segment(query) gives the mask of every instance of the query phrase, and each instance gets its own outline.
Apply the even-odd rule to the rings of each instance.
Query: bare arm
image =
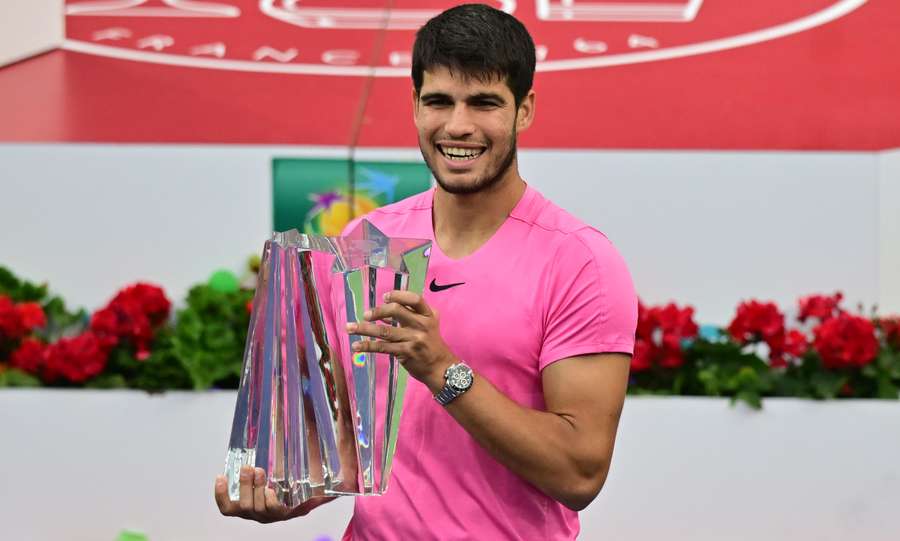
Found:
[[[449,405],[446,410],[466,429],[468,433],[498,461],[554,499],[574,510],[582,510],[597,496],[605,481],[609,470],[619,418],[624,400],[630,356],[622,354],[595,354],[564,359],[548,366],[541,375],[547,412],[522,407],[505,396],[486,379],[476,375],[472,388]],[[434,392],[441,390],[437,382],[428,387]]]
[[[558,361],[545,368],[542,375],[546,412],[527,408],[509,399],[485,378],[476,374],[473,386],[448,406],[447,410],[483,448],[501,463],[551,497],[574,510],[583,509],[595,498],[604,484],[609,468],[619,418],[625,394],[630,357],[624,354],[606,353],[574,357]],[[350,325],[347,331],[382,339],[355,343],[360,351],[378,351],[396,354],[412,376],[425,383],[434,394],[444,385],[443,374],[447,366],[457,361],[439,335],[439,316],[419,296],[409,292],[390,292],[389,302],[367,315],[368,321]],[[400,322],[400,328],[374,324],[370,321],[391,318]]]

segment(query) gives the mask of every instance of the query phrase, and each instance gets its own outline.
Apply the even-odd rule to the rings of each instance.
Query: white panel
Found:
[[[879,183],[880,249],[879,281],[880,287],[879,305],[883,314],[900,313],[900,149],[882,153],[880,158],[881,166]]]
[[[5,488],[0,493],[4,522],[2,539],[28,541],[112,541],[123,528],[146,533],[150,541],[320,541],[325,534],[339,540],[352,512],[352,498],[342,499],[301,520],[267,525],[220,515],[213,498],[214,477],[222,473],[235,401],[234,392],[170,393],[155,396],[132,392],[36,391],[0,390],[0,419],[9,438],[0,466]],[[47,511],[52,507],[52,520],[48,520]]]
[[[876,155],[863,153],[655,152],[522,151],[520,158],[522,175],[549,198],[607,234],[625,256],[643,300],[653,303],[673,301],[695,305],[699,322],[728,324],[740,299],[749,298],[776,300],[783,309],[792,309],[799,294],[843,290],[850,305],[876,303],[878,296],[877,186],[878,164]]]
[[[885,428],[900,426],[900,402],[875,400],[819,402],[783,399],[767,399],[762,413],[729,407],[725,399],[629,397],[625,405],[610,476],[598,499],[581,513],[583,540],[751,541],[840,540],[893,541],[897,539],[896,507],[900,486],[900,431]],[[4,509],[3,540],[111,541],[123,527],[144,531],[151,541],[316,541],[339,538],[352,512],[352,498],[342,498],[290,523],[264,525],[219,516],[212,499],[213,478],[222,470],[235,395],[231,392],[179,393],[151,396],[140,393],[100,391],[0,391],[0,423],[8,437],[0,467],[5,490],[0,491],[0,509]]]
[[[900,446],[900,431],[884,429],[900,425],[900,402],[868,400],[819,402],[787,399],[766,399],[761,413],[741,407],[730,408],[724,400],[700,398],[629,398],[625,405],[610,476],[598,499],[582,515],[584,540],[751,541],[841,541],[851,539],[896,541],[898,530],[894,517],[900,486],[900,463],[894,458]]]
[[[740,299],[753,297],[775,300],[788,310],[801,294],[843,290],[850,304],[876,302],[879,297],[879,176],[888,162],[866,153],[774,153],[529,151],[520,153],[523,176],[548,197],[606,233],[626,256],[642,298],[653,303],[674,300],[696,306],[700,322],[727,324]],[[186,287],[205,280],[215,268],[238,269],[248,255],[258,252],[271,227],[271,157],[276,156],[346,156],[346,149],[281,147],[204,146],[0,145],[0,262],[29,279],[49,281],[53,289],[75,304],[95,309],[107,301],[117,288],[140,278],[160,282],[175,302],[183,300]],[[418,150],[358,150],[357,159],[418,159]]]
[[[52,289],[73,305],[95,310],[105,304],[119,288],[141,279],[161,284],[174,302],[182,302],[189,287],[204,281],[218,268],[241,270],[248,256],[260,252],[272,229],[272,197],[271,160],[273,156],[299,156],[346,157],[346,150],[323,148],[312,151],[288,147],[184,146],[17,145],[0,145],[0,262],[22,277],[36,281],[49,281]]]
[[[2,16],[0,16],[0,67],[5,65],[60,46],[64,38],[64,27],[63,0],[2,0]]]

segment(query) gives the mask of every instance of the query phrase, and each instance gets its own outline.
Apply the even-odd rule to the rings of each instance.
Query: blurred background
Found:
[[[353,506],[346,498],[289,523],[264,527],[218,516],[211,496],[213,477],[222,469],[259,251],[274,229],[336,235],[352,217],[426,189],[432,181],[418,151],[411,106],[410,55],[415,30],[431,16],[459,2],[428,0],[215,0],[4,0],[0,5],[0,422],[4,428],[1,502],[3,539],[69,540],[339,539]],[[900,5],[892,0],[617,0],[501,0],[488,3],[523,20],[535,39],[538,57],[536,122],[519,140],[520,171],[530,185],[609,237],[629,263],[642,304],[638,347],[613,470],[603,494],[582,514],[582,539],[898,539],[895,511],[900,502],[900,329],[900,24]]]

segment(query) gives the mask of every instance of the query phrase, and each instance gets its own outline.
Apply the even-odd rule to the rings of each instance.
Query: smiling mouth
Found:
[[[468,161],[476,159],[484,152],[485,148],[453,147],[455,146],[437,144],[437,147],[440,153],[451,161]]]

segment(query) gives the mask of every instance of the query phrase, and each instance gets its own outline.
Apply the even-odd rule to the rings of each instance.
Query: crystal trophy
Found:
[[[301,234],[296,230],[277,232],[265,243],[253,304],[226,463],[230,499],[239,498],[239,469],[245,464],[265,469],[268,484],[282,504],[292,508],[315,496],[382,494],[388,486],[408,373],[392,355],[352,352],[352,343],[372,338],[347,334],[346,323],[361,321],[365,311],[381,304],[384,293],[399,289],[422,294],[432,241],[389,237],[365,219],[343,238]]]

